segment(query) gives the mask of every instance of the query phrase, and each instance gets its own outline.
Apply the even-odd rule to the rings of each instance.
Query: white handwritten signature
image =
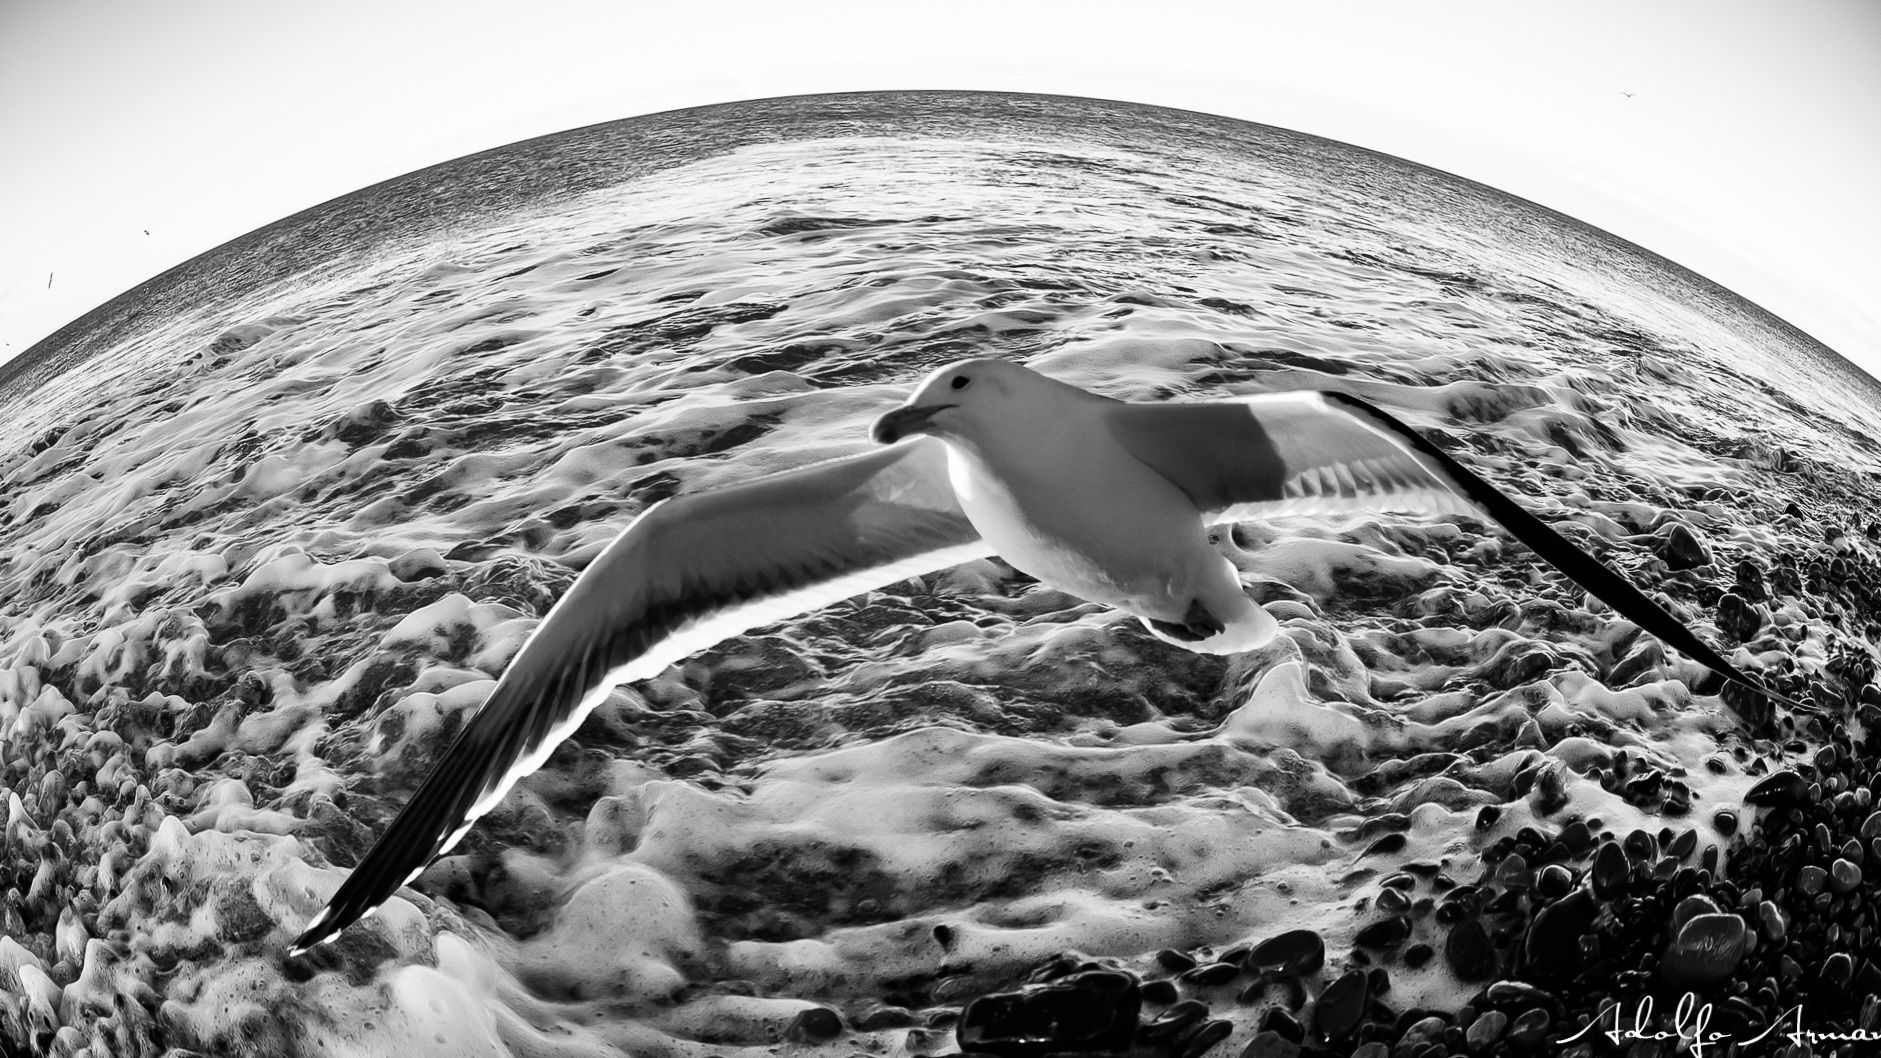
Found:
[[[1804,1029],[1802,1004],[1796,1004],[1754,1036],[1734,1040],[1729,1033],[1710,1031],[1709,1024],[1713,1015],[1712,1003],[1699,1004],[1696,995],[1687,991],[1675,1007],[1670,1031],[1652,1027],[1654,1001],[1651,996],[1642,997],[1635,1009],[1631,1027],[1622,1027],[1620,1003],[1612,1003],[1603,1008],[1593,1021],[1572,1036],[1556,1040],[1557,1044],[1569,1044],[1592,1033],[1610,1013],[1613,1027],[1599,1033],[1615,1045],[1628,1040],[1682,1040],[1689,1044],[1692,1058],[1703,1058],[1707,1047],[1732,1043],[1750,1046],[1773,1036],[1798,1045],[1828,1042],[1881,1041],[1881,1032],[1859,1028],[1849,1032],[1835,1033]],[[1794,1023],[1785,1031],[1778,1033],[1784,1022],[1792,1018]]]

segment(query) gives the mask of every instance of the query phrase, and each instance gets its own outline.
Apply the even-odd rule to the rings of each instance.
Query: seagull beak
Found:
[[[876,420],[870,432],[873,440],[881,444],[892,444],[909,435],[927,432],[933,417],[940,412],[956,406],[951,404],[921,406],[905,406],[885,414]]]

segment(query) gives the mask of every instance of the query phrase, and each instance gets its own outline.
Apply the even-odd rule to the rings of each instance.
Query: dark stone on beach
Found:
[[[1749,948],[1752,936],[1741,918],[1735,914],[1698,914],[1679,928],[1676,938],[1667,950],[1660,964],[1661,978],[1668,987],[1678,989],[1702,989],[1727,978],[1734,972]]]
[[[1859,866],[1847,858],[1839,858],[1832,863],[1829,874],[1829,884],[1831,889],[1838,894],[1844,894],[1852,891],[1862,883],[1863,873]]]
[[[1713,817],[1713,825],[1723,837],[1729,838],[1735,834],[1738,828],[1738,820],[1736,812],[1726,809],[1720,809]]]
[[[1552,1017],[1546,1009],[1535,1007],[1527,1010],[1515,1018],[1508,1028],[1506,1040],[1518,1053],[1533,1052],[1539,1048],[1552,1022]]]
[[[1716,611],[1716,622],[1719,628],[1738,641],[1745,642],[1753,638],[1762,626],[1764,618],[1758,608],[1736,593],[1727,593],[1719,599]]]
[[[1672,934],[1676,935],[1686,922],[1701,914],[1719,914],[1722,910],[1706,895],[1694,893],[1685,897],[1674,907],[1670,921]]]
[[[1881,811],[1876,811],[1865,819],[1859,830],[1859,837],[1866,841],[1881,837]]]
[[[1711,558],[1707,549],[1690,528],[1681,523],[1673,523],[1661,538],[1657,552],[1672,570],[1684,570],[1710,564]]]
[[[1573,884],[1573,876],[1569,870],[1557,863],[1544,866],[1536,876],[1536,891],[1540,896],[1551,899],[1556,899],[1567,893]]]
[[[1564,826],[1557,838],[1567,849],[1571,856],[1577,857],[1583,855],[1594,847],[1596,839],[1591,827],[1586,821],[1576,820]]]
[[[1508,890],[1524,892],[1532,887],[1533,877],[1525,858],[1519,854],[1511,854],[1503,859],[1497,866],[1494,872],[1494,881]]]
[[[1847,951],[1832,953],[1823,963],[1820,973],[1824,983],[1835,989],[1846,989],[1853,979],[1855,966],[1854,959]]]
[[[1795,883],[1799,892],[1812,896],[1822,891],[1827,881],[1827,872],[1819,866],[1811,864],[1803,867],[1797,872]]]
[[[1179,998],[1179,992],[1174,981],[1164,979],[1145,982],[1141,985],[1141,997],[1144,1004],[1165,1005],[1173,1003]]]
[[[1637,862],[1647,862],[1658,855],[1658,845],[1654,838],[1643,830],[1635,829],[1622,841],[1622,848],[1630,860]]]
[[[1404,949],[1400,956],[1401,960],[1406,967],[1413,970],[1420,968],[1434,956],[1435,950],[1428,944],[1420,942],[1411,945]]]
[[[1495,1043],[1501,1039],[1508,1026],[1510,1020],[1507,1014],[1493,1010],[1478,1014],[1465,1030],[1466,1043],[1471,1052],[1487,1052]]]
[[[1630,863],[1617,842],[1603,843],[1594,856],[1591,873],[1595,894],[1604,900],[1615,898],[1624,892],[1630,871]]]
[[[1092,970],[1073,974],[1053,983],[979,997],[966,1005],[955,1031],[961,1051],[986,1053],[1009,1058],[1029,1058],[1054,1052],[1078,1050],[1117,1051],[1128,1047],[1136,1032],[1141,996],[1137,980],[1130,974],[1106,970]]]
[[[1357,932],[1353,941],[1361,947],[1378,948],[1391,948],[1401,944],[1408,938],[1411,928],[1409,920],[1401,916],[1391,916],[1371,923]]]
[[[1794,771],[1784,770],[1773,773],[1756,783],[1744,796],[1745,803],[1761,807],[1784,808],[1803,802],[1810,784]]]
[[[1761,900],[1758,905],[1759,918],[1765,938],[1774,943],[1782,943],[1787,933],[1787,920],[1777,904],[1769,900]]]
[[[1369,984],[1366,972],[1351,969],[1330,984],[1314,1003],[1311,1021],[1314,1034],[1317,1038],[1335,1042],[1347,1040],[1357,1031],[1370,1006]]]
[[[1670,844],[1668,848],[1668,854],[1681,861],[1686,860],[1696,850],[1697,842],[1697,832],[1689,829],[1680,833]]]
[[[1159,965],[1171,973],[1180,973],[1194,968],[1197,964],[1195,959],[1185,953],[1172,949],[1165,949],[1157,952],[1155,958]]]
[[[1371,842],[1361,854],[1362,856],[1387,855],[1401,851],[1406,847],[1407,839],[1403,833],[1388,833]]]
[[[1233,963],[1223,961],[1197,966],[1181,974],[1179,978],[1183,983],[1195,987],[1215,987],[1232,981],[1241,971],[1241,967]]]
[[[1187,1000],[1174,1005],[1157,1017],[1141,1025],[1136,1035],[1137,1040],[1147,1043],[1154,1043],[1173,1039],[1202,1022],[1208,1015],[1208,1005],[1197,1000]]]
[[[1467,981],[1485,980],[1495,974],[1497,967],[1496,952],[1482,923],[1474,918],[1464,920],[1452,928],[1446,940],[1444,952],[1447,963],[1460,980]]]
[[[843,1023],[837,1012],[825,1007],[812,1007],[801,1011],[792,1019],[786,1030],[786,1039],[795,1043],[817,1043],[833,1039],[843,1032]]]
[[[1529,974],[1537,980],[1548,983],[1562,982],[1579,972],[1581,965],[1580,937],[1590,929],[1598,909],[1592,893],[1584,887],[1543,908],[1531,923],[1524,946],[1524,964]]]
[[[1229,1037],[1233,1030],[1233,1022],[1226,1019],[1216,1019],[1205,1022],[1199,1026],[1185,1039],[1180,1042],[1174,1058],[1200,1058]]]
[[[1309,976],[1315,973],[1325,964],[1325,948],[1323,940],[1317,932],[1309,929],[1300,929],[1283,933],[1256,946],[1247,956],[1247,967],[1257,970],[1274,970],[1301,976]]]
[[[1476,829],[1483,831],[1490,829],[1499,821],[1502,811],[1499,805],[1484,805],[1479,809],[1475,823]]]
[[[1489,1008],[1508,1010],[1519,1008],[1541,1007],[1552,1009],[1559,1007],[1559,1001],[1552,992],[1525,982],[1513,980],[1499,980],[1488,986],[1481,995],[1483,1005]]]

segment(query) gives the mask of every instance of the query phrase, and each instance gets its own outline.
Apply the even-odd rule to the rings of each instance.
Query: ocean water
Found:
[[[963,1004],[1014,985],[1065,951],[1156,977],[1161,949],[1207,959],[1293,928],[1320,932],[1332,973],[1348,965],[1386,877],[1404,867],[1476,882],[1494,839],[1594,819],[1607,831],[1682,829],[1729,850],[1712,816],[1755,781],[1746,755],[1781,756],[1719,699],[1703,668],[1656,645],[1479,520],[1386,518],[1241,526],[1220,543],[1285,631],[1268,649],[1224,660],[1167,648],[1126,617],[1044,588],[994,560],[946,570],[752,632],[614,696],[465,840],[373,919],[303,961],[284,954],[582,564],[652,501],[866,448],[868,422],[935,365],[999,355],[1114,397],[1163,401],[1311,387],[1353,392],[1397,411],[1579,543],[1642,582],[1744,668],[1820,703],[1854,702],[1872,673],[1880,388],[1829,350],[1706,280],[1565,217],[1456,178],[1326,140],[1188,113],[1048,97],[900,94],[762,101],[635,119],[518,144],[385,183],[295,216],[179,267],[58,333],[0,383],[0,753],[9,803],[0,1028],[11,1043],[107,1053],[704,1055],[769,1052],[814,1005],[842,1013],[844,1053],[943,1054]],[[1389,957],[1394,1007],[1456,1005],[1473,990],[1438,957],[1417,968]],[[1772,585],[1753,629],[1720,620],[1720,599],[1749,576]],[[1265,1007],[1213,996],[1239,1054]],[[1690,531],[1709,561],[1675,570],[1665,538]],[[1410,938],[1443,950],[1442,929],[1419,912]],[[1649,794],[1609,780],[1662,774]]]

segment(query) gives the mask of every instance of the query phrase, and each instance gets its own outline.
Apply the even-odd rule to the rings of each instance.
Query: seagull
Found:
[[[1094,394],[1008,361],[974,358],[933,371],[902,406],[877,418],[870,433],[881,448],[711,491],[668,498],[647,509],[605,548],[543,619],[404,808],[296,941],[290,954],[301,954],[371,913],[446,851],[523,776],[535,770],[618,684],[654,677],[666,667],[731,635],[913,576],[993,554],[1046,584],[1135,615],[1159,639],[1199,652],[1226,654],[1256,649],[1278,634],[1275,619],[1247,597],[1234,566],[1209,542],[1209,525],[1282,516],[1387,511],[1486,514],[1544,559],[1636,624],[1726,678],[1787,705],[1796,705],[1744,674],[1625,578],[1587,554],[1393,415],[1354,395],[1314,391],[1254,395],[1213,402],[1135,403]]]

